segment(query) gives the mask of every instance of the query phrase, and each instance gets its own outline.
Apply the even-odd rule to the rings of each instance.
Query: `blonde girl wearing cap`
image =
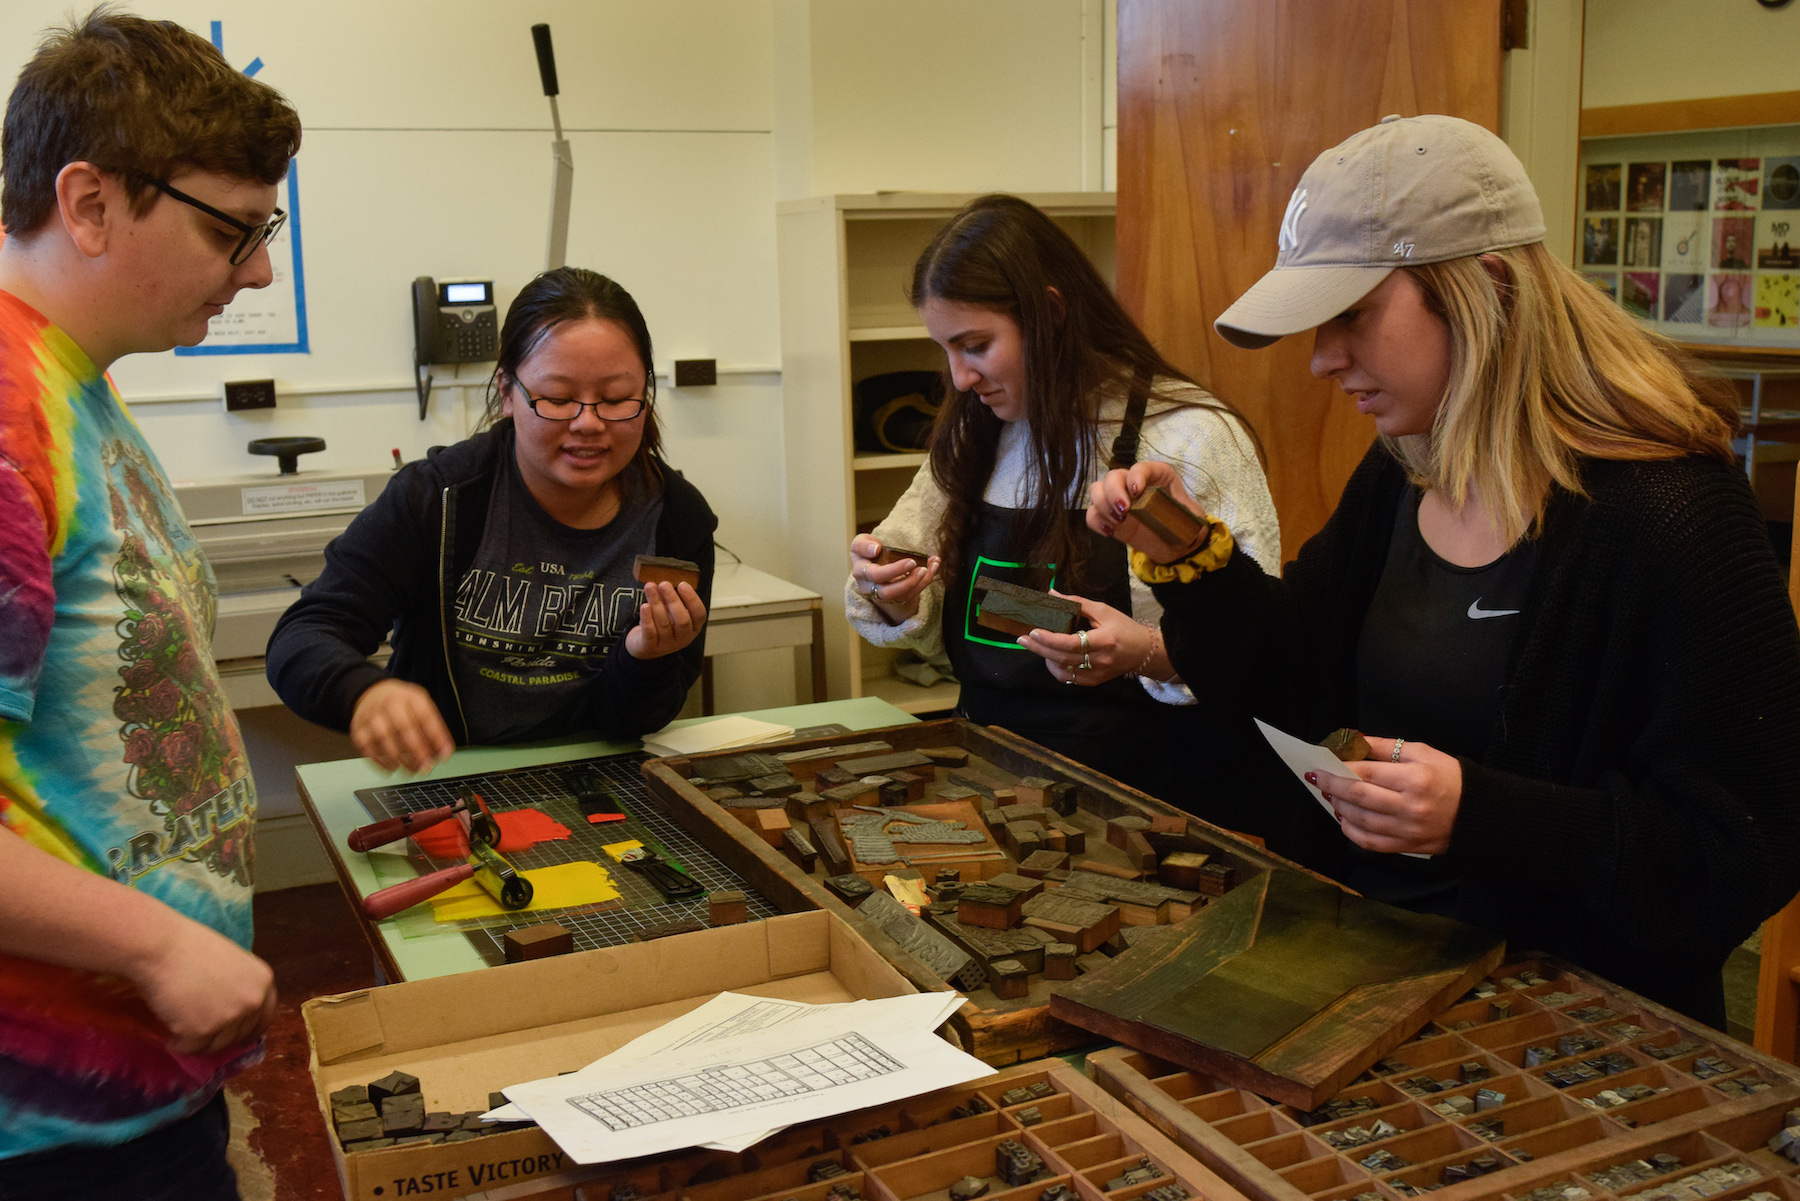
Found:
[[[1168,364],[1124,311],[1080,248],[1044,213],[1017,197],[994,195],[972,201],[936,234],[916,263],[910,296],[930,334],[945,350],[950,388],[936,425],[929,460],[882,524],[853,541],[845,604],[851,625],[871,643],[947,654],[962,687],[960,714],[1005,727],[1154,794],[1192,799],[1196,790],[1161,750],[1205,736],[1195,723],[1192,695],[1170,669],[1157,636],[1155,601],[1128,569],[1124,548],[1085,528],[1086,489],[1113,456],[1158,461],[1211,504],[1252,558],[1277,566],[1280,536],[1253,437],[1241,417]],[[978,583],[989,578],[1079,597],[1087,626],[1078,635],[1035,630],[1018,637],[980,625]],[[1243,825],[1247,816],[1224,808],[1236,793],[1218,788],[1206,816]],[[877,562],[882,546],[918,551],[925,561]],[[1242,720],[1223,737],[1256,738]]]
[[[1542,211],[1518,161],[1497,137],[1465,121],[1436,116],[1388,120],[1318,157],[1289,204],[1276,267],[1217,321],[1225,339],[1252,348],[1312,328],[1314,374],[1337,381],[1381,435],[1347,485],[1336,512],[1279,578],[1237,552],[1216,521],[1195,546],[1166,547],[1124,513],[1130,497],[1157,483],[1203,514],[1172,474],[1152,462],[1109,474],[1091,488],[1090,527],[1130,544],[1134,569],[1157,593],[1170,661],[1187,678],[1221,682],[1199,694],[1314,741],[1344,725],[1366,731],[1373,758],[1313,779],[1341,823],[1341,836],[1320,817],[1304,856],[1370,896],[1500,929],[1514,948],[1553,951],[1716,1026],[1724,1022],[1720,969],[1728,953],[1800,886],[1800,642],[1763,520],[1730,447],[1735,408],[1699,382],[1670,343],[1642,329],[1544,248]]]

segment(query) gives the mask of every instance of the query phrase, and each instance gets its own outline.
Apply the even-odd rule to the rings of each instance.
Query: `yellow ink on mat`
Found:
[[[509,911],[471,879],[430,899],[434,917],[440,923],[502,916],[510,912],[532,912],[595,904],[618,899],[620,894],[607,870],[597,863],[582,861],[529,870],[520,873],[533,885],[533,901],[525,910]]]
[[[643,844],[638,840],[633,839],[604,845],[602,850],[616,862],[620,861],[623,854],[628,851],[641,848]]]

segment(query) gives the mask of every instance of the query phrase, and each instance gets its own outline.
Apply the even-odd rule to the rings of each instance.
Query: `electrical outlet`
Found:
[[[678,360],[674,361],[674,386],[680,388],[689,387],[712,386],[717,384],[717,371],[716,360],[710,359]]]
[[[270,409],[276,407],[275,380],[228,381],[224,385],[224,403],[227,412],[240,412],[249,410]]]

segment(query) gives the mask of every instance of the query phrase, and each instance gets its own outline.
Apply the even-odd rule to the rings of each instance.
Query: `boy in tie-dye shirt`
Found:
[[[241,289],[270,282],[266,240],[278,223],[274,190],[299,142],[299,121],[278,94],[232,70],[208,43],[178,26],[99,11],[71,29],[54,31],[25,68],[8,103],[0,155],[5,243],[0,245],[0,1196],[226,1198],[238,1195],[224,1155],[223,1079],[255,1059],[275,1000],[268,966],[250,954],[254,799],[245,750],[210,656],[215,583],[155,459],[103,371],[123,354],[199,343],[211,318]]]

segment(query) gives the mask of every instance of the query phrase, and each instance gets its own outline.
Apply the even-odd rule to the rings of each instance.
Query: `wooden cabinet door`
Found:
[[[1263,440],[1287,558],[1322,525],[1375,433],[1335,385],[1310,375],[1311,336],[1303,333],[1256,352],[1233,348],[1215,334],[1212,321],[1275,262],[1279,222],[1300,175],[1318,154],[1388,114],[1454,114],[1498,131],[1501,106],[1501,0],[1119,0],[1118,165],[1118,284],[1121,298],[1165,356],[1247,414]]]

